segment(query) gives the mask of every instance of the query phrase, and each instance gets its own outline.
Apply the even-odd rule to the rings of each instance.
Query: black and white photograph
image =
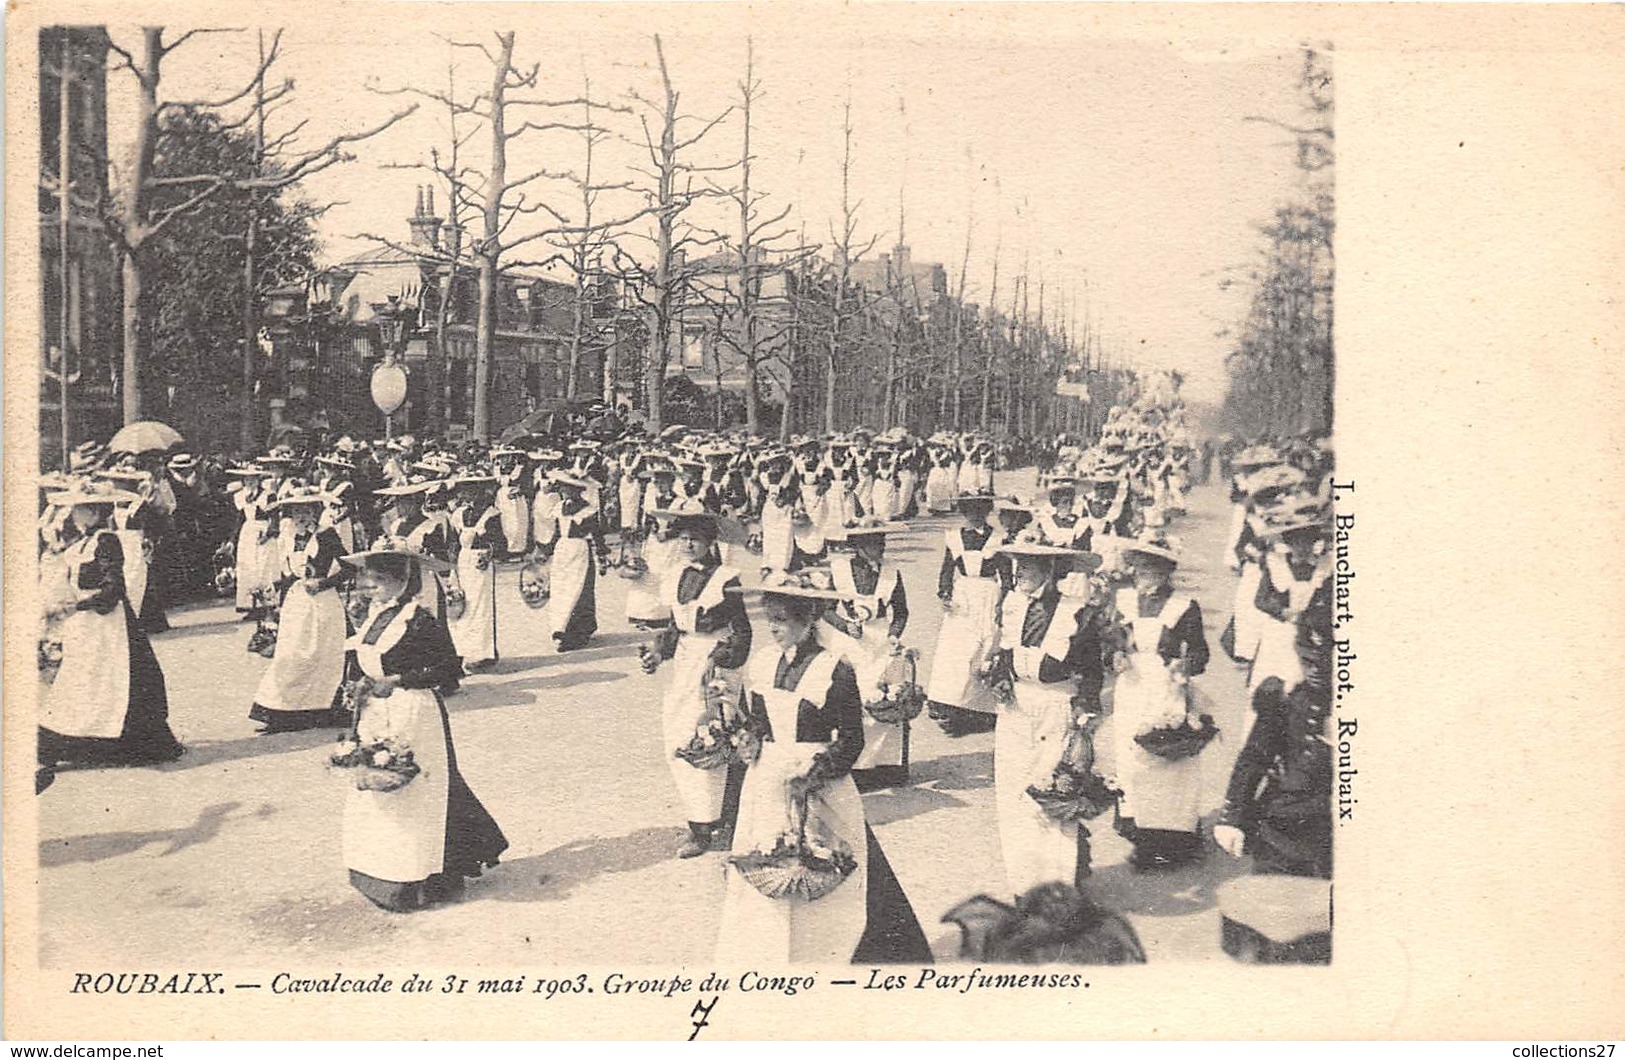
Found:
[[[131,1000],[145,976],[231,969],[213,988],[245,1003],[364,992],[375,975],[434,970],[453,993],[657,995],[674,972],[819,1007],[888,981],[976,990],[1047,985],[1057,1006],[1128,964],[1144,988],[1277,966],[1278,989],[1350,975],[1332,900],[1348,826],[1401,781],[1362,760],[1361,722],[1400,712],[1362,700],[1361,594],[1355,475],[1339,461],[1339,39],[1333,34],[1129,34],[976,8],[629,8],[356,4],[306,19],[293,9],[108,8],[101,17],[13,24],[10,105],[26,51],[30,167],[37,161],[37,229],[14,230],[7,256],[34,255],[28,291],[9,267],[8,306],[34,315],[30,345],[7,341],[12,399],[28,403],[25,475],[5,485],[35,533],[12,537],[9,624],[38,667],[8,670],[8,776],[32,768],[31,842],[9,845],[7,888],[34,887],[27,962],[65,1004]],[[656,1036],[700,1035],[705,988],[676,997]],[[346,1037],[307,1006],[252,1037]]]

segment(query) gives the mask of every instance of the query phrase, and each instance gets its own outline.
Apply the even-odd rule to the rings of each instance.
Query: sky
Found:
[[[540,64],[535,97],[575,98],[589,78],[595,99],[624,103],[628,92],[658,93],[652,34],[660,32],[689,132],[736,102],[749,40],[764,95],[753,112],[754,183],[774,210],[792,208],[785,226],[826,247],[839,212],[842,108],[850,95],[854,130],[851,184],[862,236],[879,253],[895,244],[901,220],[915,261],[943,261],[954,284],[970,238],[967,298],[986,302],[997,263],[1000,303],[1012,294],[1012,276],[1027,272],[1034,309],[1041,280],[1050,314],[1063,299],[1081,323],[1086,315],[1122,364],[1183,370],[1189,399],[1215,402],[1223,396],[1225,341],[1215,333],[1240,321],[1246,292],[1219,289],[1222,274],[1252,261],[1260,242],[1254,228],[1293,187],[1292,150],[1281,131],[1244,119],[1255,114],[1289,121],[1296,111],[1297,41],[1235,37],[1124,30],[1058,7],[724,6],[585,7],[559,4],[466,9],[336,6],[323,15],[285,19],[279,73],[297,84],[270,131],[305,121],[301,144],[376,125],[410,99],[368,89],[443,88],[452,62],[460,94],[491,75],[486,58],[449,40],[493,42],[493,29],[515,29],[520,65]],[[427,160],[429,148],[448,140],[444,111],[426,100],[418,112],[353,150],[357,160],[313,177],[305,188],[312,200],[339,202],[320,220],[324,251],[334,261],[365,247],[365,231],[405,240],[416,187],[430,175],[393,167]],[[168,58],[161,99],[219,98],[237,90],[253,69],[257,36],[253,28],[194,37]],[[579,167],[580,140],[567,132],[543,132],[512,142],[510,173]],[[644,181],[629,169],[643,151],[636,117],[610,114],[606,121],[627,139],[605,146],[595,165],[607,179]],[[716,166],[739,158],[742,126],[736,111],[695,147],[695,161]],[[118,159],[129,139],[133,77],[110,74],[110,149]],[[543,181],[535,193],[568,212],[569,188]],[[628,213],[639,200],[627,193],[606,197],[607,210]],[[139,32],[114,24],[113,40],[133,49]],[[719,210],[697,219],[722,227],[738,223]],[[484,156],[478,133],[468,149],[479,166]]]

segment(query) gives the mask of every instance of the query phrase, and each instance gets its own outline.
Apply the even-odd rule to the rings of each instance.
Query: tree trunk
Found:
[[[127,249],[123,256],[123,299],[122,316],[123,338],[122,391],[123,422],[127,425],[142,419],[142,401],[140,372],[143,358],[140,353],[141,337],[144,323],[141,302],[143,295],[143,279],[141,265],[136,251]]]
[[[243,359],[241,369],[240,446],[246,459],[256,453],[258,434],[257,429],[257,407],[255,387],[257,373],[258,335],[255,258],[258,226],[257,210],[250,209],[246,227],[242,310],[243,332]]]
[[[484,237],[478,249],[480,291],[475,354],[475,385],[472,432],[476,439],[489,440],[492,428],[490,403],[497,314],[498,265],[501,248],[502,207],[505,190],[507,137],[505,121],[505,95],[512,64],[515,34],[508,30],[497,34],[500,45],[498,60],[495,64],[490,99],[491,156],[484,206]]]

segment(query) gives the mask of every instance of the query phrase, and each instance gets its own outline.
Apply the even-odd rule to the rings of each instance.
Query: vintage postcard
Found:
[[[12,1039],[1500,1039],[1605,1042],[1625,1013],[1625,705],[1620,694],[1621,273],[1625,257],[1625,23],[1617,7],[975,4],[18,3],[7,15],[4,1035]]]

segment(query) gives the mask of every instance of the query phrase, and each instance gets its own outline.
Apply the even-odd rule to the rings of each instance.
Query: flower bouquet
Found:
[[[648,572],[648,565],[646,561],[641,555],[633,554],[628,554],[620,562],[619,576],[624,579],[636,581],[645,577]]]
[[[755,850],[730,858],[730,864],[759,894],[772,899],[798,899],[814,901],[834,891],[856,870],[857,863],[849,846],[838,838],[822,834],[822,829],[809,829],[809,792],[801,792],[793,798],[796,826],[776,836],[771,848]]]
[[[539,560],[533,559],[524,563],[519,570],[518,579],[519,592],[526,605],[533,609],[540,609],[546,606],[550,597],[550,581],[547,569]]]
[[[917,718],[924,708],[926,697],[924,689],[917,681],[916,661],[918,653],[913,649],[908,649],[893,657],[879,683],[880,699],[864,703],[864,710],[877,721],[887,724],[900,724]]]
[[[278,619],[276,614],[274,593],[266,590],[256,590],[252,597],[254,607],[262,609],[261,614],[246,646],[246,650],[268,659],[274,658],[278,636]]]
[[[1211,715],[1180,712],[1172,712],[1141,729],[1134,737],[1134,742],[1147,752],[1168,761],[1179,761],[1198,755],[1219,733]]]
[[[683,746],[675,749],[674,756],[701,770],[722,769],[736,763],[753,764],[761,751],[761,734],[749,715],[729,709],[730,704],[738,701],[740,686],[734,680],[713,674],[705,682],[706,708],[697,725],[694,736]]]
[[[63,642],[55,633],[48,633],[40,638],[37,651],[38,665],[41,678],[47,683],[53,683],[63,660]]]
[[[1060,762],[1053,773],[1048,787],[1030,786],[1026,792],[1052,820],[1063,823],[1093,819],[1114,806],[1123,793],[1113,782],[1096,772],[1092,721],[1088,720],[1073,729]]]
[[[361,791],[389,792],[401,789],[421,772],[410,749],[397,741],[386,739],[363,745],[353,734],[341,741],[339,749],[330,756],[330,764],[335,768],[356,770],[355,787]]]
[[[445,596],[446,617],[448,621],[456,621],[462,618],[466,612],[467,604],[466,594],[460,586],[453,585],[446,587]]]

